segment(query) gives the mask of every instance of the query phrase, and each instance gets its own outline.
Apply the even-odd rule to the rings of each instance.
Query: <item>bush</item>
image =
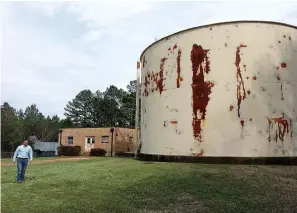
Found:
[[[93,150],[92,148],[89,154],[91,156],[105,156],[106,154],[106,150],[99,148],[94,148]]]
[[[81,147],[79,146],[59,146],[58,149],[58,155],[61,156],[61,155],[64,156],[76,156],[80,155],[81,151]]]

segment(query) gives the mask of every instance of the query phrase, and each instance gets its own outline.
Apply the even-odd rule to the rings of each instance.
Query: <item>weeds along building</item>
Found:
[[[264,158],[269,160],[285,159],[296,163],[297,151],[297,59],[297,27],[281,23],[258,21],[238,21],[232,22],[220,23],[193,28],[170,35],[152,44],[144,50],[141,56],[141,118],[140,159],[167,159],[187,157],[194,157],[208,159],[249,159]]]
[[[88,154],[94,148],[101,148],[106,151],[108,156],[113,156],[125,153],[134,153],[134,143],[135,130],[127,128],[67,128],[59,130],[59,143],[64,146],[80,146],[82,154]]]

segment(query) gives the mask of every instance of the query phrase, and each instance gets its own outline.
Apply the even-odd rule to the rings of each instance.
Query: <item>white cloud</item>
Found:
[[[52,17],[58,12],[62,11],[65,6],[66,4],[67,6],[67,2],[49,2],[44,1],[40,2],[26,2],[25,6],[30,9],[37,10],[38,10],[43,13],[47,16]]]
[[[97,41],[103,36],[103,32],[99,30],[92,30],[94,31],[89,31],[89,32],[82,36],[82,39],[87,42],[92,42]]]
[[[86,2],[80,1],[82,2],[78,2],[70,3],[67,8],[67,12],[77,15],[78,19],[83,22],[88,22],[87,27],[96,27],[100,26],[101,27],[105,26],[109,27],[117,23],[117,21],[125,19],[131,16],[146,12],[154,9],[154,2],[134,1],[115,1],[117,2],[110,1],[102,2],[104,1],[96,2]]]

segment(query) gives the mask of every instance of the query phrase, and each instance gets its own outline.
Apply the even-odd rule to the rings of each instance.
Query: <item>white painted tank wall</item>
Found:
[[[252,157],[297,156],[297,94],[297,30],[291,27],[271,23],[247,22],[239,23],[224,23],[185,31],[168,37],[157,42],[144,51],[141,60],[142,64],[141,83],[141,153],[150,154],[166,155]],[[210,71],[206,74],[206,57],[202,64],[205,80],[213,84],[206,109],[206,116],[202,123],[201,141],[194,138],[192,123],[193,118],[192,95],[192,73],[191,52],[193,44],[201,45],[204,49],[208,49],[208,58]],[[239,75],[237,79],[236,55],[241,57],[239,65],[246,94],[246,99],[237,97],[237,89],[241,81]],[[164,90],[161,94],[152,78],[152,73],[159,73],[163,68]],[[180,88],[177,88],[178,50],[180,50]],[[238,116],[238,99],[241,100],[240,107],[240,116]],[[150,82],[145,82],[145,77],[150,73]],[[243,85],[238,90],[243,97]],[[237,53],[239,45],[246,45],[246,47],[241,47]],[[284,134],[278,135],[284,131],[283,127],[287,127]],[[230,112],[230,106],[235,107]],[[156,82],[160,82],[158,77]]]

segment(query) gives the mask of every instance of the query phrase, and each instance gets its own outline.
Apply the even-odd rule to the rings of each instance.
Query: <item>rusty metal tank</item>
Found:
[[[218,23],[189,29],[170,35],[155,42],[145,49],[141,56],[141,132],[140,140],[141,146],[140,155],[215,157],[297,157],[297,151],[297,60],[297,27],[281,23],[258,21],[237,21],[233,22]]]

